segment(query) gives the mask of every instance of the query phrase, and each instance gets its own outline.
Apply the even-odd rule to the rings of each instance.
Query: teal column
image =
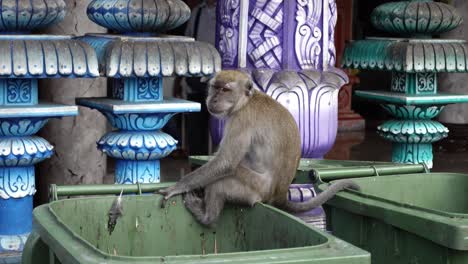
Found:
[[[448,136],[448,129],[438,122],[431,119],[438,116],[445,106],[449,104],[468,102],[468,95],[439,93],[437,88],[437,74],[443,72],[468,72],[467,54],[468,46],[465,40],[433,40],[430,36],[454,29],[462,22],[461,17],[452,6],[442,3],[425,0],[390,2],[377,7],[371,15],[372,24],[379,29],[394,34],[401,34],[403,38],[368,38],[350,43],[346,48],[343,60],[343,67],[366,70],[392,71],[392,81],[388,91],[356,91],[356,95],[380,104],[393,118],[378,127],[378,134],[393,143],[392,160],[399,163],[425,163],[429,169],[433,167],[433,155],[432,144]]]

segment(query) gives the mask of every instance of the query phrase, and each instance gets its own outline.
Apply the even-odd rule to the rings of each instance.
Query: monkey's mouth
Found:
[[[226,111],[224,110],[215,109],[211,108],[207,108],[208,112],[212,115],[218,118],[226,116]]]

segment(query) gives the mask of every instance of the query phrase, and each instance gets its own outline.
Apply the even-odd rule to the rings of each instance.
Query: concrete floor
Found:
[[[336,143],[332,150],[327,154],[326,159],[347,160],[380,161],[391,161],[391,143],[382,139],[372,130],[367,130],[369,131],[340,133],[338,134]],[[458,151],[450,151],[444,150],[444,146],[434,145],[434,165],[433,172],[453,172],[468,173],[468,150]],[[187,160],[183,159],[177,159],[166,158],[161,161],[161,181],[177,181],[181,176],[190,171],[190,166]],[[449,137],[447,141],[453,140]]]

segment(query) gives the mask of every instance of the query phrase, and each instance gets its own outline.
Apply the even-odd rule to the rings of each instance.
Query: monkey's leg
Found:
[[[204,187],[208,184],[204,183],[202,184],[198,179],[199,176],[194,172],[200,173],[200,169],[188,174],[181,178],[181,180],[174,185],[167,188],[156,191],[156,193],[163,195],[165,197],[161,201],[161,208],[164,208],[167,200],[176,195],[187,193],[201,187]],[[219,178],[223,178],[228,177],[233,175],[232,171],[221,173],[217,173],[213,182],[214,182]]]
[[[261,202],[261,198],[259,194],[248,186],[247,186],[235,177],[230,177],[221,180],[209,185],[205,189],[205,195],[204,199],[205,211],[203,215],[195,216],[200,223],[211,227],[217,221],[226,201],[238,204],[252,206],[257,202]]]
[[[203,200],[193,192],[192,192],[185,194],[184,200],[185,206],[192,214],[197,220],[202,218],[203,217],[205,213],[204,204]]]
[[[193,214],[196,219],[202,224],[206,226],[213,227],[217,220],[224,206],[225,200],[225,194],[222,192],[224,187],[222,181],[220,181],[213,184],[209,185],[205,188],[204,205],[204,211],[203,208],[203,203],[201,205],[201,209],[202,213],[200,213],[199,209],[201,204],[196,205],[189,209]]]

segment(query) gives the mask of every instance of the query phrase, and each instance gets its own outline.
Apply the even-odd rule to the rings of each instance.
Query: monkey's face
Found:
[[[237,83],[233,82],[229,83],[216,82],[209,84],[208,96],[206,102],[208,111],[213,115],[219,118],[223,118],[230,115],[234,110],[238,102],[240,101],[243,94],[240,90]]]
[[[206,102],[208,110],[211,114],[219,118],[226,118],[242,108],[249,100],[253,93],[253,84],[248,75],[242,72],[233,70],[227,70],[217,73],[215,77],[208,82],[208,94]]]

